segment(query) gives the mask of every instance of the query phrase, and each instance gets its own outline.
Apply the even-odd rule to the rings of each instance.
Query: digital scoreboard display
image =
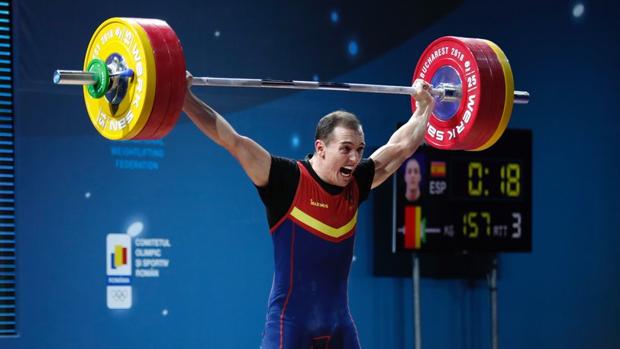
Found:
[[[423,146],[397,170],[392,178],[372,192],[374,211],[374,275],[411,277],[412,252],[419,255],[422,276],[445,278],[472,278],[484,277],[494,254],[501,252],[529,252],[532,248],[532,135],[530,130],[507,130],[492,148],[480,152],[448,151]]]
[[[531,250],[531,217],[532,139],[531,132],[526,130],[507,130],[497,143],[489,149],[480,152],[448,151],[423,146],[394,173],[391,187],[376,195],[374,204],[376,213],[375,239],[389,239],[378,244],[389,248],[389,253],[424,252],[526,252]],[[390,217],[386,219],[385,205],[392,206]]]

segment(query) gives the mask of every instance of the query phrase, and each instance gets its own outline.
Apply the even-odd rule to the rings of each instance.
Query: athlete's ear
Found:
[[[325,150],[326,146],[324,142],[322,140],[318,139],[316,140],[315,141],[315,152],[319,157],[324,158],[325,156]]]

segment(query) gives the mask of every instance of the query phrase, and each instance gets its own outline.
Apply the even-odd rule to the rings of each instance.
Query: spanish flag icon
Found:
[[[431,177],[445,177],[446,175],[446,162],[444,161],[431,161]]]

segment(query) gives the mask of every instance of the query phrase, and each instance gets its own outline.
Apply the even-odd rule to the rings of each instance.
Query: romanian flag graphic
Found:
[[[420,249],[423,238],[424,223],[423,223],[420,206],[405,206],[405,232],[404,245],[405,249]]]
[[[431,161],[431,177],[445,177],[446,175],[446,162],[444,161]]]
[[[121,245],[115,245],[114,248],[114,252],[110,255],[111,257],[111,261],[110,259],[112,269],[115,269],[122,266],[127,265],[127,248]]]

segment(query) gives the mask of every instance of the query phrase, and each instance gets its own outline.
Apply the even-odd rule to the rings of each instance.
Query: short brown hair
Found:
[[[315,140],[321,140],[328,144],[329,138],[332,132],[338,125],[355,131],[361,131],[362,126],[358,118],[352,113],[342,110],[337,110],[322,117],[319,121],[316,129]]]

